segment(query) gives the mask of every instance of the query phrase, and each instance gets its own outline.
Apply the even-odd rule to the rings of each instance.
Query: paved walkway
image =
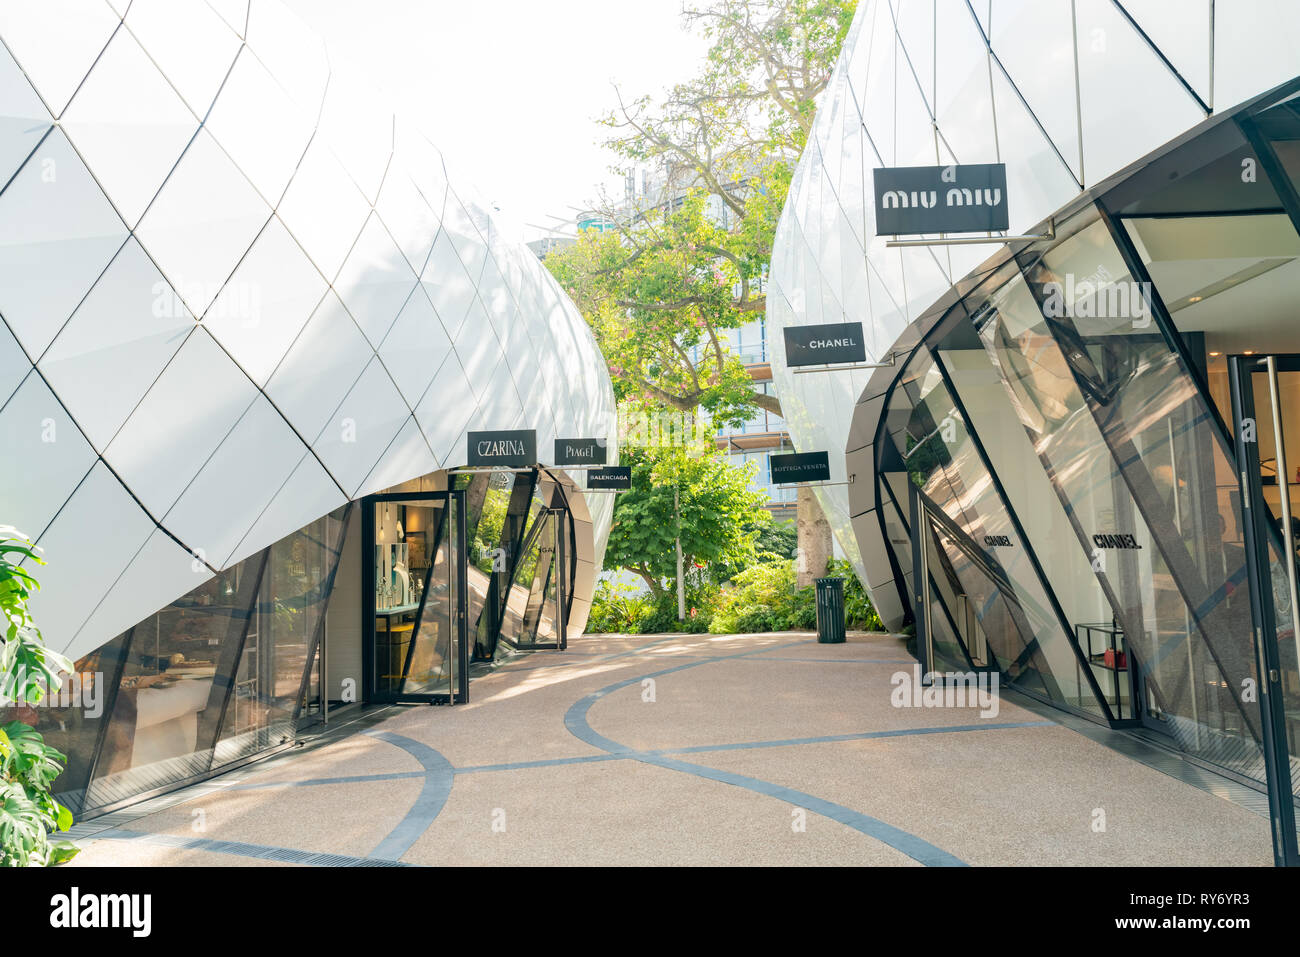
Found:
[[[531,654],[472,682],[470,704],[453,708],[408,707],[366,730],[307,753],[237,770],[178,804],[91,837],[74,865],[516,864],[1011,865],[1272,864],[1267,819],[1160,773],[1005,700],[991,717],[973,708],[896,708],[891,703],[891,676],[915,664],[896,637],[858,636],[841,645],[820,645],[806,633],[744,636],[595,636],[573,642],[570,651]]]

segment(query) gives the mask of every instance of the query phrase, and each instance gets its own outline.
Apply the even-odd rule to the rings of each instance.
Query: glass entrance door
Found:
[[[1280,864],[1300,866],[1300,847],[1296,832],[1295,796],[1298,790],[1293,757],[1300,747],[1300,551],[1300,355],[1253,356],[1241,355],[1228,358],[1233,424],[1240,476],[1248,577],[1259,664],[1258,698],[1263,718],[1268,785],[1276,861]]]
[[[424,493],[402,493],[373,496],[363,500],[363,599],[366,625],[363,646],[367,700],[374,702],[460,703],[468,700],[468,645],[466,631],[466,523],[463,491]]]
[[[515,600],[521,620],[520,627],[513,641],[514,646],[522,650],[552,650],[564,648],[566,603],[568,592],[566,575],[567,563],[566,549],[567,513],[563,508],[545,507],[538,511],[522,552],[521,560],[515,574]]]

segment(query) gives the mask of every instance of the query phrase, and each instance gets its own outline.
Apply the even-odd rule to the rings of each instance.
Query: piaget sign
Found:
[[[888,236],[927,233],[952,233],[1001,231],[1009,228],[1005,163],[942,166],[878,168],[873,171],[875,196],[876,236]]]
[[[471,467],[528,468],[538,464],[536,430],[529,430],[473,431],[467,433],[467,465]]]
[[[866,361],[862,323],[835,323],[787,327],[783,331],[786,350],[786,363],[788,367]]]
[[[592,438],[578,438],[574,439],[555,439],[553,463],[557,466],[596,465],[604,465],[607,460],[606,442],[602,439]]]

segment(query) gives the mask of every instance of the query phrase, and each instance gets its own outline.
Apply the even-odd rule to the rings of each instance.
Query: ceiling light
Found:
[[[1196,303],[1202,301],[1203,296],[1194,296],[1188,297],[1187,302],[1190,303]]]
[[[1221,355],[1221,353],[1216,351],[1213,351],[1208,354],[1212,357],[1217,357]]]
[[[1254,350],[1246,350],[1245,349],[1244,354],[1249,356],[1254,354]]]

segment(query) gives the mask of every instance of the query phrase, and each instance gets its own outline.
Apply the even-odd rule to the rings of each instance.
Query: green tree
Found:
[[[684,22],[710,39],[709,51],[696,77],[673,87],[661,101],[644,96],[627,102],[616,88],[617,107],[604,120],[614,133],[606,143],[623,162],[653,170],[655,189],[639,202],[603,200],[599,211],[615,228],[583,231],[574,246],[547,255],[546,264],[583,311],[607,359],[618,397],[690,413],[703,408],[720,424],[740,424],[758,407],[780,414],[778,399],[755,391],[740,359],[729,350],[725,331],[743,326],[765,310],[763,280],[794,167],[811,131],[817,96],[826,88],[855,7],[855,0],[718,0],[706,6],[684,8]]]
[[[760,554],[771,554],[783,558],[794,558],[798,542],[797,530],[793,521],[789,520],[778,521],[771,519],[769,514],[767,521],[760,521],[757,527],[758,536],[756,546]]]
[[[55,865],[67,861],[79,851],[68,841],[50,841],[50,832],[67,830],[72,824],[72,813],[53,798],[50,789],[68,760],[59,751],[44,744],[42,736],[28,725],[15,721],[0,725],[0,867]],[[73,672],[72,661],[46,647],[29,611],[28,601],[40,584],[21,562],[44,564],[29,540],[10,526],[0,526],[0,608],[4,621],[3,641],[0,645],[0,707],[6,702],[37,703],[48,690],[56,692],[61,685],[61,674]]]
[[[670,591],[664,581],[676,581],[676,540],[680,533],[685,568],[709,564],[742,567],[756,558],[755,547],[762,521],[771,521],[762,507],[766,495],[750,489],[751,470],[732,467],[715,449],[694,457],[681,449],[631,447],[621,453],[622,462],[632,468],[632,489],[618,496],[605,555],[605,569],[628,569],[643,578],[657,601]]]

